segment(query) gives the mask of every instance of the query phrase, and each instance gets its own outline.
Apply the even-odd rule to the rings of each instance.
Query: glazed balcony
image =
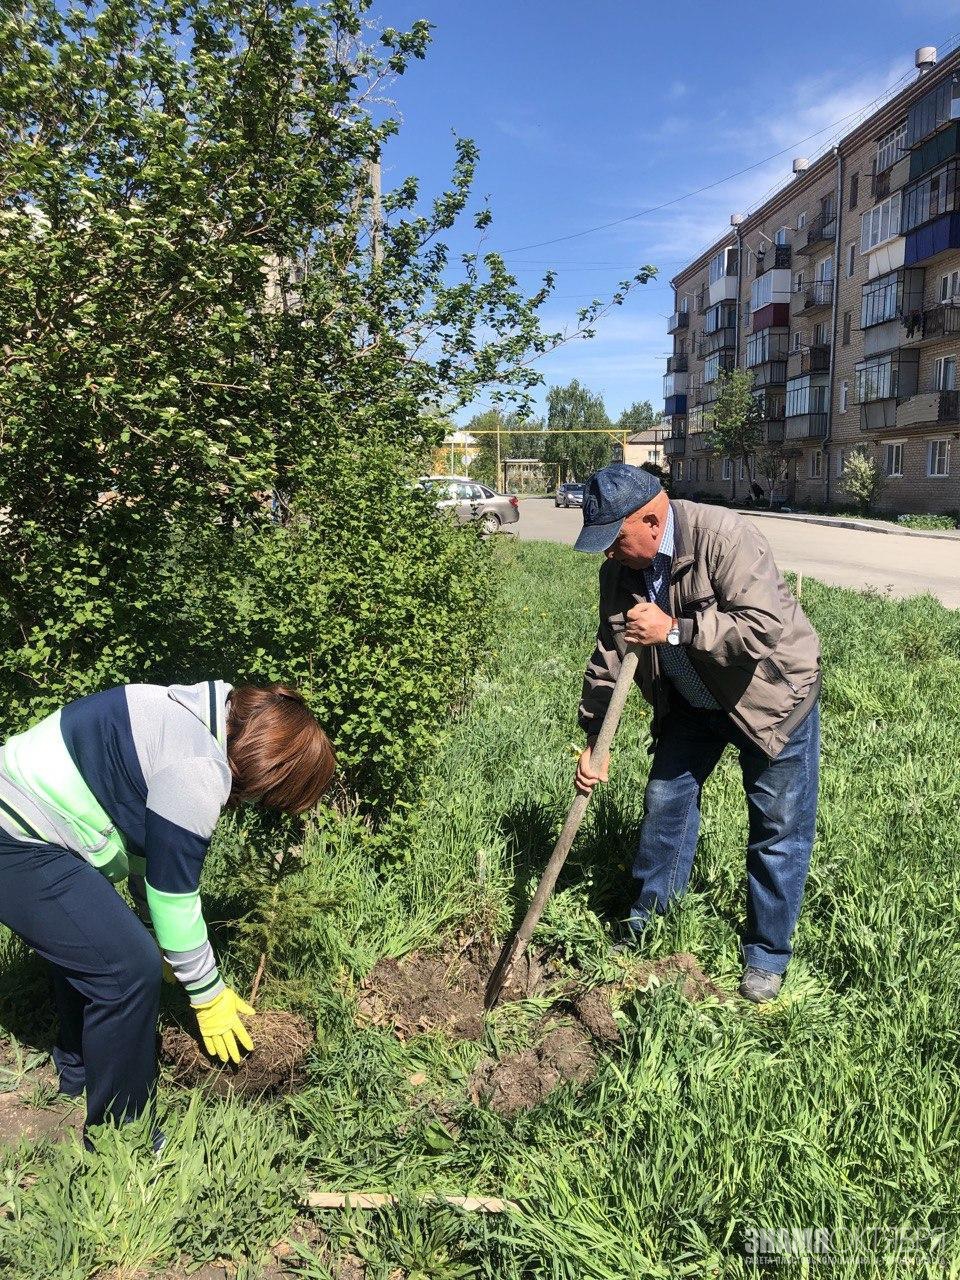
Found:
[[[667,374],[680,373],[688,373],[688,354],[682,353],[667,358]]]
[[[680,311],[672,314],[668,322],[668,333],[672,334],[689,328],[689,313],[685,311]]]
[[[697,358],[703,359],[719,351],[727,349],[731,350],[735,347],[736,333],[734,326],[729,326],[716,329],[710,333],[705,332],[697,339]]]
[[[764,439],[767,444],[775,444],[782,443],[785,439],[785,419],[781,417],[778,419],[764,419],[762,423],[764,435]]]
[[[790,417],[785,419],[785,440],[823,439],[826,435],[829,415],[826,411],[817,411]]]
[[[686,434],[672,434],[664,439],[664,452],[667,457],[683,456],[685,452]]]

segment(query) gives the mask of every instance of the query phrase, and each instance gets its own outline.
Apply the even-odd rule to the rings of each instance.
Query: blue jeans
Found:
[[[749,816],[746,925],[741,942],[745,964],[782,975],[792,954],[791,939],[798,918],[814,840],[817,803],[820,736],[819,704],[815,705],[776,759],[772,761],[739,730],[724,712],[695,710],[678,701],[664,719],[645,793],[644,816],[633,872],[636,894],[628,923],[638,931],[653,912],[664,912],[670,901],[685,892],[692,869],[700,826],[700,800],[703,785],[729,743],[738,749]]]

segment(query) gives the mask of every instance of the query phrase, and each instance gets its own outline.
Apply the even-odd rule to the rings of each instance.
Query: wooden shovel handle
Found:
[[[591,795],[578,793],[571,804],[565,823],[520,927],[503,949],[486,988],[485,1005],[489,1009],[494,1007],[516,963],[524,953],[536,926],[551,895],[588,806]],[[640,647],[630,645],[625,655],[597,739],[591,752],[591,765],[594,773],[599,773],[607,763],[611,746],[636,672]]]

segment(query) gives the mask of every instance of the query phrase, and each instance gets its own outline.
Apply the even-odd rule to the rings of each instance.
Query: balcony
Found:
[[[705,332],[698,338],[696,355],[701,359],[724,349],[732,349],[735,345],[735,329],[731,326],[720,328],[710,333]]]
[[[924,263],[944,253],[960,248],[960,212],[951,211],[906,233],[904,247],[904,265],[908,267]]]
[[[686,414],[688,403],[688,397],[686,393],[678,393],[665,396],[664,407],[664,411],[667,416],[678,416]]]
[[[960,297],[951,303],[940,303],[924,309],[916,308],[904,313],[899,319],[904,330],[899,344],[905,347],[918,346],[926,342],[936,341],[953,334],[960,333]]]
[[[895,426],[897,430],[908,432],[927,429],[931,427],[943,424],[953,427],[960,425],[960,393],[956,390],[935,390],[931,392],[916,394],[899,401],[897,405]]]
[[[664,441],[664,452],[667,457],[683,456],[685,449],[686,435],[670,435]]]
[[[913,182],[945,163],[960,153],[960,124],[954,123],[915,148],[906,158],[909,166],[909,181]]]
[[[755,277],[759,277],[767,271],[779,269],[790,269],[792,265],[792,247],[788,245],[775,245],[770,249],[757,252]]]
[[[787,378],[787,361],[783,359],[762,362],[752,367],[754,388],[785,385]]]
[[[785,419],[785,440],[823,439],[826,435],[829,414],[824,411],[819,411],[790,417]]]
[[[672,314],[669,319],[667,333],[673,334],[679,331],[688,329],[689,325],[689,313],[685,311],[680,311]]]
[[[836,214],[834,210],[828,214],[822,212],[809,224],[805,243],[797,248],[800,254],[810,254],[835,241],[837,223]]]
[[[666,366],[668,374],[677,373],[684,373],[688,372],[688,355],[684,353],[668,357]]]
[[[808,374],[829,372],[830,366],[831,344],[827,343],[820,343],[803,347],[798,353],[794,353],[797,358],[797,373],[790,376],[801,376]]]
[[[785,439],[785,418],[778,419],[767,419],[763,420],[764,441],[768,444],[775,444],[782,443]]]
[[[699,290],[695,296],[695,310],[699,316],[705,315],[710,306],[709,294],[707,289],[704,287]]]
[[[830,307],[833,301],[834,280],[817,280],[795,292],[793,300],[793,309],[795,313],[800,313]]]

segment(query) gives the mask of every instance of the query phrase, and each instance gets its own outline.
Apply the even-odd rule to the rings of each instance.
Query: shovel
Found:
[[[520,927],[503,948],[486,987],[485,1006],[488,1010],[494,1008],[516,965],[524,953],[549,899],[589,804],[590,794],[577,793],[571,805],[565,823]],[[627,649],[595,744],[591,753],[591,765],[594,772],[600,772],[606,762],[637,667],[639,647],[631,644]]]

